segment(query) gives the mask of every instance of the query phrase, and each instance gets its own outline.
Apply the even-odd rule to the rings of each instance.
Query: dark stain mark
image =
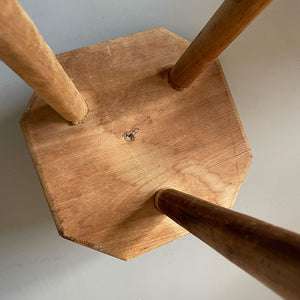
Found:
[[[150,116],[147,116],[147,120],[148,124],[151,124],[153,121]]]

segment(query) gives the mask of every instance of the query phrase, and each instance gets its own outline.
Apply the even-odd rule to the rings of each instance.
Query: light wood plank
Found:
[[[161,27],[61,54],[59,60],[86,100],[90,110],[89,116],[85,123],[74,126],[69,125],[40,98],[34,95],[21,121],[22,128],[59,232],[65,238],[125,260],[132,258],[187,234],[181,227],[155,210],[152,196],[158,188],[168,187],[181,190],[225,207],[232,207],[251,160],[251,152],[224,78],[220,64],[216,61],[197,79],[191,88],[183,92],[178,92],[169,87],[166,76],[166,69],[175,62],[190,43]],[[138,129],[134,141],[126,141],[123,133]]]

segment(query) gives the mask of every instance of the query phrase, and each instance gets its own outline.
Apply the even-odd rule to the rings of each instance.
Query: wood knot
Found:
[[[139,129],[137,128],[132,129],[131,131],[127,132],[124,133],[123,136],[126,142],[127,141],[134,141],[135,137],[135,134],[139,132]]]

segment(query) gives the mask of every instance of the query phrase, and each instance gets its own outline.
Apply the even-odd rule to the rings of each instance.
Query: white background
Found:
[[[30,88],[1,62],[0,64],[0,265],[0,298],[29,300],[66,299],[173,299],[280,299],[275,294],[194,237],[188,236],[127,262],[116,259],[62,239],[58,236],[18,123],[32,92]],[[234,209],[300,233],[300,30],[300,3],[295,0],[276,0],[221,56],[221,62],[253,152],[254,158],[239,195]],[[220,0],[88,0],[48,1],[22,0],[21,3],[53,50],[58,53],[158,26],[162,26],[191,41],[220,4]]]

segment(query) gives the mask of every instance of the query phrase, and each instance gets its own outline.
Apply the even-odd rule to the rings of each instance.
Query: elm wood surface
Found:
[[[230,44],[273,0],[225,0],[221,6],[211,18],[206,25],[194,40],[189,47],[180,58],[170,73],[169,82],[170,80],[170,85],[176,89],[180,90],[188,87],[225,49]]]
[[[167,189],[158,191],[155,198],[156,207],[162,212],[231,261],[259,280],[280,295],[286,299],[300,299],[300,235],[254,218],[219,206],[175,190]]]
[[[166,76],[167,70],[179,57],[190,42],[162,28],[157,28],[61,54],[58,59],[87,101],[90,111],[86,122],[71,127],[39,97],[34,93],[21,121],[24,134],[59,233],[65,238],[122,259],[127,260],[187,234],[185,230],[157,211],[153,204],[153,195],[158,188],[169,187],[180,189],[226,207],[232,207],[251,160],[251,152],[219,63],[215,61],[199,78],[190,89],[180,93],[169,87]],[[135,132],[134,139],[127,141],[124,133]]]
[[[68,121],[77,122],[83,121],[88,113],[88,108],[82,97],[67,74],[66,74],[53,53],[42,37],[30,18],[16,0],[0,0],[0,58],[26,82],[63,117]]]

